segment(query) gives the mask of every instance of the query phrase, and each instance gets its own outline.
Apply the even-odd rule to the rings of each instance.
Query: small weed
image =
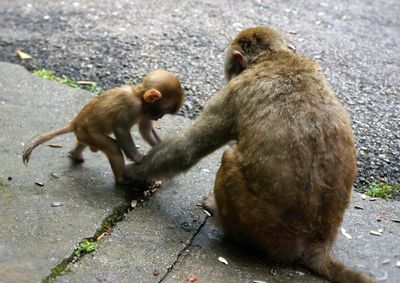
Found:
[[[94,251],[97,247],[97,243],[92,241],[86,240],[84,240],[78,244],[74,252],[75,256],[80,257],[81,255],[90,253]]]
[[[53,280],[63,272],[65,271],[68,266],[68,265],[70,262],[70,260],[68,259],[64,259],[63,261],[53,268],[51,269],[51,273],[49,276],[42,280],[42,283],[49,283],[53,282]]]
[[[367,196],[384,198],[385,199],[390,197],[396,192],[400,190],[400,184],[391,184],[380,182],[378,183],[376,182],[369,185],[366,192]]]
[[[100,88],[95,82],[93,85],[86,89],[89,91],[96,94],[100,93],[102,90],[101,86]]]
[[[41,283],[51,283],[57,277],[62,273],[68,271],[70,264],[75,262],[79,260],[86,254],[93,252],[98,246],[97,242],[103,234],[109,232],[117,223],[123,219],[125,215],[131,208],[130,204],[123,204],[115,208],[114,208],[111,214],[103,220],[101,227],[97,230],[94,237],[88,238],[82,241],[78,244],[73,252],[69,257],[64,259],[52,269],[50,275],[43,279]]]
[[[35,70],[34,69],[33,74],[37,75],[42,78],[50,80],[54,80],[52,79],[56,76],[55,75],[53,72],[45,70],[46,69],[38,69],[40,70]]]
[[[94,93],[98,93],[102,91],[102,89],[94,82],[84,82],[86,83],[81,85],[81,84],[73,79],[68,77],[64,75],[60,77],[56,76],[57,75],[53,72],[48,70],[42,69],[38,69],[40,70],[34,70],[33,73],[44,79],[55,81],[66,85],[75,88],[82,88]]]
[[[63,75],[62,77],[56,77],[55,81],[59,82],[68,86],[75,88],[80,88],[80,87],[73,79],[66,77],[68,76]]]
[[[96,94],[101,92],[102,90],[102,88],[97,85],[96,82],[92,81],[77,81],[76,83],[82,88],[87,90],[91,92]]]
[[[54,72],[43,69],[39,69],[41,70],[35,70],[32,72],[42,78],[49,80],[56,81],[74,88],[79,88],[79,85],[72,79],[64,75],[61,77],[56,76]]]

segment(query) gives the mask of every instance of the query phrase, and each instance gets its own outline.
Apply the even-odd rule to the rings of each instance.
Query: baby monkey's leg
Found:
[[[85,149],[87,146],[87,145],[78,141],[77,140],[75,147],[71,150],[69,152],[68,156],[74,160],[72,161],[79,163],[84,162],[84,159],[82,153]]]
[[[107,157],[110,163],[115,179],[116,183],[119,184],[123,183],[125,178],[125,167],[123,154],[121,149],[116,140],[106,135],[98,134],[91,134],[91,141],[90,146],[103,152]]]

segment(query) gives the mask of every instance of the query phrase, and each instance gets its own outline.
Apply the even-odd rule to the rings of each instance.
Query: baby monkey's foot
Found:
[[[69,157],[76,163],[83,163],[85,160],[80,152],[80,154],[78,154],[73,150],[72,150],[68,152],[68,157]]]

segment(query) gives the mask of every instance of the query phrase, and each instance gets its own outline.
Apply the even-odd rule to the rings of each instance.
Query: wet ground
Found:
[[[64,135],[49,142],[59,147],[40,146],[33,153],[28,167],[23,165],[21,155],[24,143],[38,133],[63,124],[69,120],[93,94],[39,78],[17,65],[0,62],[0,173],[0,283],[48,282],[49,276],[56,282],[164,282],[188,282],[189,278],[200,283],[274,282],[321,283],[326,281],[299,266],[280,266],[269,262],[265,256],[245,246],[239,246],[225,237],[216,229],[198,204],[212,189],[222,151],[218,150],[204,159],[186,173],[164,183],[147,197],[114,186],[112,171],[105,156],[99,153],[85,152],[86,162],[74,167],[66,154],[75,142],[73,135]],[[400,279],[400,213],[398,201],[364,197],[354,192],[352,201],[345,214],[341,232],[332,250],[337,259],[358,270],[370,273],[385,283],[398,283]],[[158,122],[160,136],[179,135],[191,125],[191,119],[168,115]],[[98,244],[92,253],[79,252],[77,257],[77,247],[85,238]],[[147,150],[134,127],[133,136],[143,151]]]

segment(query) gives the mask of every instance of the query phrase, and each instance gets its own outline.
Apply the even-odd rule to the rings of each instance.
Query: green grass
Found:
[[[371,197],[378,197],[386,199],[391,197],[395,192],[400,191],[400,184],[391,184],[380,182],[375,182],[371,184],[370,184],[367,189],[366,194]]]
[[[59,77],[53,72],[48,70],[42,69],[38,69],[40,70],[34,70],[33,73],[34,74],[42,78],[58,82],[74,88],[85,89],[89,91],[94,93],[98,93],[102,91],[102,89],[94,82],[87,82],[83,85],[81,85],[76,81],[75,80],[64,75],[60,77]]]
[[[93,93],[100,93],[102,90],[101,86],[100,88],[96,83],[93,83],[92,85],[87,88],[87,90]]]
[[[49,80],[56,81],[74,88],[80,88],[80,86],[72,79],[64,75],[61,77],[56,76],[54,72],[43,69],[39,69],[41,70],[35,70],[32,72],[36,75],[37,75],[42,78]]]
[[[97,243],[93,241],[89,240],[86,239],[79,243],[75,249],[74,253],[75,255],[75,256],[79,257],[82,255],[90,253],[94,251],[97,247]]]

